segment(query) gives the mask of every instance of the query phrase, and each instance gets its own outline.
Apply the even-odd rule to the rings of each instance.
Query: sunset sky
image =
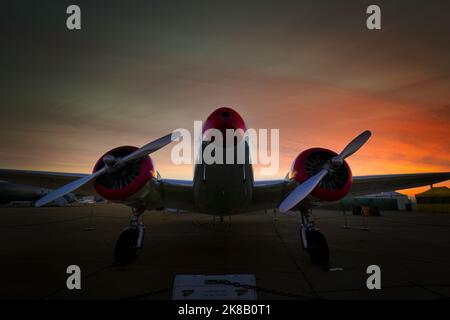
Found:
[[[202,120],[218,106],[231,106],[241,113],[250,128],[280,128],[281,164],[277,177],[284,177],[296,155],[309,147],[324,147],[339,151],[355,136],[366,129],[373,130],[372,140],[348,161],[355,175],[450,171],[450,11],[447,1],[172,1],[127,2],[104,1],[93,4],[87,1],[49,1],[43,4],[37,1],[15,1],[2,7],[1,91],[0,168],[11,168],[71,172],[90,172],[97,159],[106,151],[120,145],[141,145],[181,127],[193,129],[193,120]],[[176,166],[170,163],[170,147],[153,155],[158,170],[163,177],[192,178],[192,166]],[[375,2],[382,8],[382,31],[370,31],[365,27],[366,7]],[[68,31],[65,25],[66,7],[75,2],[82,9],[82,31]]]

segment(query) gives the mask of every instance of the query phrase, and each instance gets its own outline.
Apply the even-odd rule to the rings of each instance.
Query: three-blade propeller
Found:
[[[279,212],[285,213],[294,207],[309,195],[320,183],[325,176],[336,168],[343,165],[345,159],[356,152],[368,141],[371,136],[371,131],[365,131],[353,140],[342,150],[340,154],[324,164],[321,170],[316,174],[295,188],[282,202],[279,207]]]
[[[99,170],[89,175],[74,181],[59,188],[54,190],[38,200],[35,204],[36,207],[40,207],[49,203],[61,197],[78,189],[89,182],[106,173],[108,169],[107,164]],[[113,159],[115,164],[111,169],[113,170],[120,167],[129,162],[141,158],[154,152],[162,148],[179,137],[179,132],[175,131],[174,133],[169,134],[149,143],[121,159]]]

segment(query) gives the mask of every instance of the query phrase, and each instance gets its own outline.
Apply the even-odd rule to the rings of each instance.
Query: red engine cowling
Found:
[[[204,134],[210,129],[216,129],[222,132],[223,135],[226,136],[226,130],[229,129],[237,130],[240,129],[246,132],[246,126],[244,121],[240,114],[231,108],[227,107],[222,107],[217,109],[210,114],[206,120],[203,125],[202,132]]]
[[[132,161],[119,171],[112,174],[104,174],[95,180],[94,185],[96,190],[99,195],[108,200],[123,201],[128,199],[131,197],[144,187],[147,182],[156,176],[153,163],[150,157],[146,155],[146,157]],[[106,155],[112,155],[117,158],[121,158],[133,152],[139,148],[131,146],[122,146],[107,152],[99,159],[94,167],[93,172],[95,172],[105,166],[103,159]]]
[[[326,175],[321,182],[313,191],[311,195],[324,201],[336,201],[341,199],[347,195],[351,188],[352,184],[352,173],[350,167],[345,160],[343,165]],[[292,179],[302,183],[321,170],[324,163],[337,155],[336,153],[330,150],[321,148],[313,148],[303,152],[297,157],[292,166],[289,176]]]

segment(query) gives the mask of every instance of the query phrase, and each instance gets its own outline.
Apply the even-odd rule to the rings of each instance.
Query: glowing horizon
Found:
[[[143,145],[178,128],[192,128],[194,120],[204,120],[217,106],[231,106],[242,115],[248,126],[253,128],[280,129],[280,169],[277,175],[256,178],[281,178],[285,176],[295,158],[301,151],[313,147],[324,147],[338,152],[360,132],[369,129],[374,133],[368,144],[348,160],[354,175],[389,174],[450,171],[450,44],[445,40],[450,27],[446,10],[435,10],[434,5],[418,1],[414,6],[388,2],[383,4],[383,10],[391,13],[383,18],[383,31],[368,31],[364,24],[365,5],[360,2],[331,3],[319,0],[313,3],[298,1],[287,6],[265,2],[217,3],[206,11],[201,3],[181,4],[143,2],[132,6],[83,4],[85,29],[76,33],[66,33],[64,20],[39,18],[58,15],[65,10],[64,3],[43,3],[26,13],[18,6],[15,14],[5,18],[10,31],[4,41],[6,63],[2,71],[2,125],[0,129],[0,168],[88,173],[102,153],[121,145]],[[152,156],[162,177],[192,179],[193,167],[171,165],[169,147]],[[440,185],[450,186],[450,181]]]

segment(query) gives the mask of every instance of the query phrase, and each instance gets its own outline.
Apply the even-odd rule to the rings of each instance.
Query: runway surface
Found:
[[[100,205],[93,207],[41,208],[0,208],[0,299],[171,299],[173,278],[178,274],[255,274],[259,299],[438,299],[450,297],[450,215],[412,212],[382,212],[382,217],[373,217],[347,216],[348,228],[342,228],[346,221],[340,211],[315,210],[314,216],[318,226],[327,238],[330,246],[332,267],[338,271],[324,272],[311,264],[308,255],[300,249],[298,216],[294,214],[285,215],[261,212],[233,217],[229,227],[227,219],[213,226],[211,217],[198,214],[173,214],[158,212],[148,212],[143,219],[147,227],[145,247],[138,259],[125,266],[114,265],[112,260],[115,242],[122,229],[128,225],[130,209],[117,205]],[[82,270],[82,290],[66,290],[66,267],[73,264],[79,265]],[[369,291],[366,286],[366,267],[374,264],[381,267],[381,290]],[[360,230],[364,222],[369,231]]]

